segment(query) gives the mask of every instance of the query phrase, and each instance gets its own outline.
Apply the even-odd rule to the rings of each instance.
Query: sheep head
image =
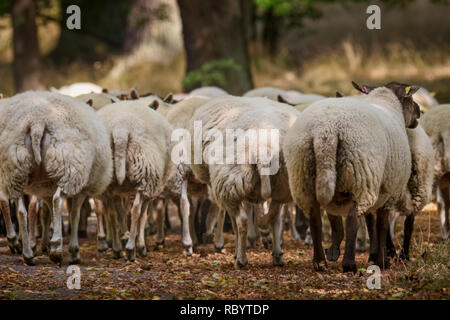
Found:
[[[420,108],[416,102],[415,103],[412,97],[419,89],[419,87],[401,83],[395,82],[391,82],[381,87],[385,87],[391,90],[396,96],[399,100],[401,104],[406,128],[410,128],[412,129],[417,127],[420,116]],[[373,90],[378,87],[370,87],[365,85],[361,86],[352,81],[353,86],[359,91],[365,94],[369,94]]]

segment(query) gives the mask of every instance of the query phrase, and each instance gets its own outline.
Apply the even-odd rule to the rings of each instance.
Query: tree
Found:
[[[209,74],[217,75],[208,85],[219,85],[232,94],[241,94],[253,87],[250,69],[248,46],[248,20],[250,12],[250,0],[222,0],[218,1],[208,0],[178,0],[183,28],[183,36],[187,62],[186,72],[188,80],[191,74],[206,69]],[[200,80],[184,82],[184,90],[188,91],[203,84]]]
[[[28,90],[36,90],[44,88],[40,83],[40,56],[38,42],[36,20],[35,22],[36,10],[34,0],[10,0],[13,29],[13,45],[14,55],[13,70],[16,92],[20,92]]]

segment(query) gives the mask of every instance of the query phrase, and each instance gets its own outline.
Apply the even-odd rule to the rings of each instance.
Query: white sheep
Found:
[[[268,216],[264,216],[260,224],[265,227],[271,221],[274,232],[273,253],[273,264],[278,265],[283,265],[283,259],[280,241],[281,221],[280,208],[281,204],[290,202],[291,198],[287,183],[287,174],[280,145],[283,141],[287,129],[293,124],[299,113],[292,107],[263,98],[233,97],[229,96],[212,100],[197,110],[191,120],[190,132],[193,139],[191,151],[193,155],[191,159],[194,163],[197,143],[201,145],[204,157],[201,164],[192,163],[191,167],[197,179],[211,187],[210,198],[228,212],[235,227],[236,245],[236,253],[235,268],[247,266],[246,248],[248,216],[251,209],[251,203],[261,203],[272,198]],[[212,144],[211,135],[220,134],[225,138],[227,130],[234,130],[226,139],[225,150],[234,150],[236,141],[238,146],[242,145],[245,149],[241,151],[229,152],[230,159],[216,154],[218,162],[212,162],[210,156],[214,157],[215,146],[223,147],[219,140]],[[259,130],[276,132],[279,140],[264,144],[261,135],[258,140],[252,138],[252,131],[258,135]],[[199,138],[196,127],[199,123],[203,133]],[[261,158],[261,154],[268,155],[267,159]],[[195,137],[201,139],[201,143],[196,141]],[[238,159],[241,155],[244,159]]]
[[[107,93],[102,92],[100,93],[89,93],[76,96],[75,98],[88,104],[96,111],[100,110],[100,109],[106,105],[120,101],[119,99],[114,96]]]
[[[197,245],[197,241],[194,229],[194,212],[192,204],[194,202],[201,206],[200,198],[207,194],[206,185],[199,183],[194,178],[188,163],[179,163],[176,168],[176,172],[172,175],[167,184],[164,194],[166,200],[171,199],[179,208],[182,220],[182,244],[186,251],[187,255],[191,255],[194,249]],[[195,97],[189,97],[182,101],[170,107],[165,115],[167,119],[174,129],[187,129],[190,120],[196,110],[209,101],[209,98]],[[159,217],[157,227],[157,244],[162,244],[164,241],[164,232],[163,225],[164,217]],[[159,210],[157,214],[161,215],[163,211]],[[216,205],[212,204],[213,208]]]
[[[444,104],[432,108],[423,115],[421,120],[421,124],[431,140],[434,149],[436,153],[434,177],[436,186],[434,191],[435,193],[438,206],[438,211],[440,215],[441,229],[441,237],[445,240],[449,239],[450,227],[449,217],[450,203],[450,104]]]
[[[61,213],[63,204],[66,199],[70,200],[71,237],[69,247],[70,255],[70,263],[79,263],[78,227],[80,208],[85,198],[101,194],[110,183],[112,172],[112,158],[107,133],[95,111],[88,105],[74,98],[54,93],[29,91],[0,101],[0,199],[3,209],[7,207],[6,201],[11,198],[17,202],[20,231],[22,239],[24,261],[33,264],[33,256],[28,238],[27,223],[27,213],[23,201],[23,193],[34,195],[43,200],[53,211],[53,234],[50,244],[50,259],[56,262],[61,262],[63,253]]]
[[[103,89],[99,86],[93,83],[85,82],[80,82],[78,83],[74,83],[70,85],[61,87],[62,88],[57,89],[53,87],[50,87],[50,91],[54,93],[57,93],[70,96],[75,97],[82,94],[93,93],[101,93]]]
[[[434,94],[432,94],[427,90],[425,88],[421,87],[413,96],[414,101],[418,104],[422,111],[426,111],[438,105],[439,104],[435,97],[434,98]]]
[[[134,261],[136,254],[136,237],[138,253],[142,256],[146,255],[145,239],[144,229],[147,217],[147,209],[151,201],[157,198],[163,190],[168,179],[171,174],[173,165],[170,159],[170,142],[172,128],[165,118],[140,101],[134,100],[130,101],[123,101],[106,106],[97,112],[111,138],[111,144],[113,151],[114,170],[115,174],[113,181],[103,196],[106,211],[110,216],[112,231],[113,252],[116,258],[121,256],[121,244],[119,238],[119,219],[116,208],[121,206],[121,198],[134,198],[131,210],[131,222],[129,236],[126,246],[127,256],[130,261]]]
[[[227,95],[229,94],[224,90],[218,87],[212,86],[204,86],[206,87],[201,87],[193,90],[189,93],[188,97],[193,97],[197,96],[209,98],[215,98]]]
[[[411,171],[411,157],[405,128],[414,128],[420,115],[419,106],[410,98],[419,88],[393,82],[385,86],[376,88],[365,86],[361,88],[354,84],[362,92],[368,94],[367,100],[359,98],[333,98],[317,101],[304,111],[290,130],[285,140],[284,149],[289,176],[289,183],[294,200],[310,218],[310,224],[314,247],[313,263],[316,270],[321,270],[326,264],[321,242],[321,223],[320,206],[332,215],[346,216],[346,248],[343,261],[343,271],[356,271],[356,265],[354,260],[356,235],[358,227],[358,217],[367,212],[376,212],[380,227],[377,231],[377,265],[388,267],[388,261],[385,261],[385,245],[389,211],[393,210],[405,191]]]
[[[269,99],[274,101],[278,101],[278,97],[280,96],[284,96],[286,93],[286,91],[278,88],[270,87],[261,87],[259,88],[251,89],[242,96],[245,97],[265,97]]]

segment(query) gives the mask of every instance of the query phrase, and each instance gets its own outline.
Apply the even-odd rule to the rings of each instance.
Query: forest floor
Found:
[[[66,283],[70,275],[66,273],[68,267],[67,258],[67,243],[65,242],[66,258],[61,267],[52,264],[46,255],[37,255],[36,266],[25,266],[20,255],[11,255],[7,247],[5,238],[0,238],[0,299],[392,299],[450,299],[450,242],[444,243],[440,240],[438,215],[435,210],[426,210],[417,218],[413,237],[411,262],[393,261],[391,269],[382,272],[380,289],[368,289],[366,282],[370,275],[367,271],[368,253],[359,253],[356,258],[359,269],[357,273],[341,273],[342,256],[337,262],[329,262],[327,271],[315,272],[312,266],[312,247],[290,240],[289,232],[284,232],[284,267],[273,267],[271,252],[260,245],[255,249],[248,249],[249,270],[235,270],[233,262],[234,240],[233,234],[226,234],[226,243],[222,253],[216,253],[212,244],[200,245],[199,252],[190,257],[183,255],[180,237],[177,232],[169,232],[165,247],[154,251],[154,237],[147,237],[148,253],[147,258],[139,258],[134,262],[112,259],[110,249],[105,253],[98,253],[95,239],[81,240],[81,287],[78,291],[68,289]],[[397,247],[401,227],[397,225]],[[328,247],[326,240],[323,246]]]

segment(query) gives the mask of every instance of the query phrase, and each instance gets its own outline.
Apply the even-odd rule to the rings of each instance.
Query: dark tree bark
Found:
[[[69,63],[75,60],[79,60],[87,62],[92,62],[105,59],[112,53],[122,53],[130,51],[143,40],[146,34],[150,31],[151,23],[157,13],[160,13],[161,1],[157,0],[112,0],[104,1],[82,0],[60,0],[61,12],[61,34],[56,48],[52,53],[52,61],[61,64]],[[81,30],[69,30],[66,26],[66,20],[69,16],[66,12],[67,7],[73,4],[78,5],[81,10]]]
[[[226,83],[224,89],[233,94],[241,94],[253,87],[251,75],[248,48],[248,27],[250,11],[250,0],[178,0],[183,28],[183,35],[187,61],[187,73],[200,68],[205,63],[210,61],[228,59],[232,58],[236,64],[240,66],[242,70],[237,70],[230,68],[223,70],[225,75]],[[189,91],[200,84],[196,84],[184,90]]]
[[[28,90],[35,90],[44,89],[40,82],[40,58],[37,34],[37,28],[35,19],[36,11],[34,0],[11,0],[11,12],[13,28],[13,47],[14,53],[13,72],[16,92],[20,92]]]

